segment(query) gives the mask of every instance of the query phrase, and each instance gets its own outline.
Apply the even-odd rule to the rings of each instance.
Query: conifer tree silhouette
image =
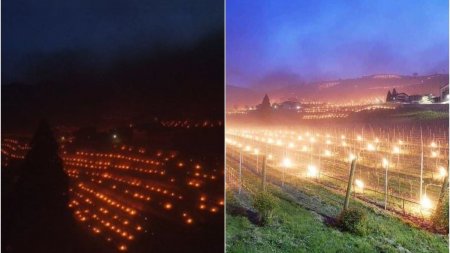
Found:
[[[396,97],[398,94],[395,88],[394,87],[392,94],[393,97]]]
[[[62,161],[58,154],[58,145],[55,139],[48,123],[42,120],[31,142],[31,148],[28,153],[21,168],[17,172],[16,180],[13,190],[10,203],[12,211],[10,217],[9,235],[6,241],[6,252],[74,252],[67,247],[70,247],[69,238],[73,220],[68,208],[68,187],[69,182],[68,177],[64,171]]]
[[[391,102],[392,100],[392,95],[390,91],[390,89],[387,94],[386,101],[387,102]]]

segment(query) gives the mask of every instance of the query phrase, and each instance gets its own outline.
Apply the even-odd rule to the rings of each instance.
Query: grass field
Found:
[[[403,113],[400,113],[394,116],[399,118],[403,118],[421,120],[433,120],[448,119],[448,112],[426,110],[424,111],[419,111]]]
[[[363,205],[355,201],[351,201],[351,206],[364,209],[368,215],[368,233],[364,237],[341,231],[329,222],[340,213],[342,197],[323,189],[319,193],[314,195],[309,192],[302,192],[282,191],[276,186],[271,185],[269,189],[276,198],[277,204],[274,213],[274,219],[271,224],[264,226],[257,225],[251,221],[254,213],[252,206],[252,195],[245,191],[239,195],[231,191],[227,192],[227,207],[226,226],[227,252],[431,252],[448,252],[448,240],[446,236],[435,234],[413,227],[394,217],[389,216],[384,213]],[[257,190],[257,182],[247,181],[247,187]],[[240,208],[242,212],[229,212]]]

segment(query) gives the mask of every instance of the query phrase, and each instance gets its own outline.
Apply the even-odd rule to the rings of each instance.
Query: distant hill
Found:
[[[421,76],[402,76],[396,75],[378,74],[352,79],[343,79],[295,85],[289,85],[279,88],[270,89],[266,88],[263,90],[259,88],[241,88],[227,85],[227,102],[232,104],[232,106],[255,105],[255,100],[258,104],[265,93],[269,94],[272,102],[277,101],[284,100],[288,98],[295,98],[299,100],[304,100],[328,102],[352,102],[373,101],[376,99],[385,99],[388,90],[395,88],[399,92],[404,92],[410,95],[417,94],[433,94],[438,95],[440,86],[448,82],[449,74],[440,74]],[[231,108],[229,103],[226,108]],[[257,100],[254,96],[258,96]]]
[[[29,131],[42,118],[47,118],[52,124],[73,126],[94,125],[107,125],[114,121],[127,122],[131,120],[150,121],[155,117],[162,119],[200,119],[219,120],[223,118],[224,105],[223,82],[224,57],[223,48],[223,33],[217,32],[185,48],[153,48],[149,46],[147,51],[142,50],[139,54],[122,54],[111,60],[107,67],[97,68],[89,60],[92,56],[83,52],[55,53],[29,60],[31,77],[25,82],[2,84],[2,125],[2,132],[16,131],[21,128]]]

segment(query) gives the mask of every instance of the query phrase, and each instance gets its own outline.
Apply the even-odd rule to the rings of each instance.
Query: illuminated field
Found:
[[[368,128],[352,129],[324,127],[319,127],[290,130],[275,127],[269,128],[258,127],[252,128],[227,128],[226,136],[227,150],[227,187],[240,187],[239,169],[251,171],[257,177],[261,177],[263,155],[266,159],[267,181],[280,185],[288,184],[292,185],[295,178],[307,179],[333,190],[343,194],[347,184],[351,160],[357,157],[357,162],[355,174],[355,195],[364,201],[400,214],[423,218],[427,218],[433,209],[439,195],[444,177],[447,173],[448,149],[447,138],[448,132],[433,128],[422,128],[422,139],[420,128],[404,128],[400,130],[393,128]]]
[[[30,148],[27,144],[21,143],[17,140],[8,138],[4,139],[3,140],[1,146],[1,151],[3,160],[2,161],[2,165],[7,166],[8,166],[8,161],[11,159],[24,159],[26,153],[29,149]]]
[[[70,152],[65,150],[61,151],[65,170],[70,178],[70,199],[69,206],[72,210],[75,218],[83,229],[94,236],[100,238],[108,247],[121,251],[131,250],[136,242],[146,234],[155,232],[157,224],[166,223],[170,230],[174,226],[179,226],[189,230],[206,223],[215,216],[223,215],[223,196],[209,193],[208,187],[219,188],[222,184],[223,170],[219,168],[206,168],[201,163],[173,152],[158,152],[153,155],[148,155],[144,150],[123,146],[107,152],[80,151]],[[11,139],[3,141],[2,151],[4,159],[12,159],[19,160],[24,158],[27,149],[25,145]]]

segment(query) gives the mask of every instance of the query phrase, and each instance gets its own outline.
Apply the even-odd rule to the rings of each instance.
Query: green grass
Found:
[[[289,194],[282,192],[279,188],[272,185],[269,189],[276,198],[277,203],[274,213],[274,219],[270,225],[260,226],[251,223],[246,216],[227,214],[226,226],[227,252],[431,252],[448,252],[448,240],[446,236],[434,234],[408,225],[395,217],[391,217],[365,206],[358,202],[352,201],[351,206],[361,208],[368,214],[368,234],[364,236],[355,235],[347,232],[343,232],[332,226],[327,225],[324,221],[324,217],[318,214],[335,217],[341,209],[340,203],[322,198],[326,194],[332,198],[340,199],[341,197],[322,188],[317,195],[310,195],[310,192],[297,199],[298,194]],[[247,209],[251,207],[251,197],[247,195],[227,194],[227,205],[238,205]],[[249,180],[248,184],[251,188],[253,180]],[[256,190],[256,179],[253,185]]]
[[[369,235],[363,237],[340,231],[335,228],[325,225],[320,216],[299,206],[295,203],[280,199],[274,214],[275,218],[270,225],[262,227],[252,224],[246,217],[227,215],[227,252],[409,252],[444,252],[448,252],[448,241],[441,236],[428,233],[408,226],[397,220],[373,213],[369,213]]]
[[[415,111],[413,112],[401,113],[393,116],[400,118],[414,119],[423,120],[431,120],[444,119],[448,119],[448,113],[439,111],[425,110],[427,111]]]

